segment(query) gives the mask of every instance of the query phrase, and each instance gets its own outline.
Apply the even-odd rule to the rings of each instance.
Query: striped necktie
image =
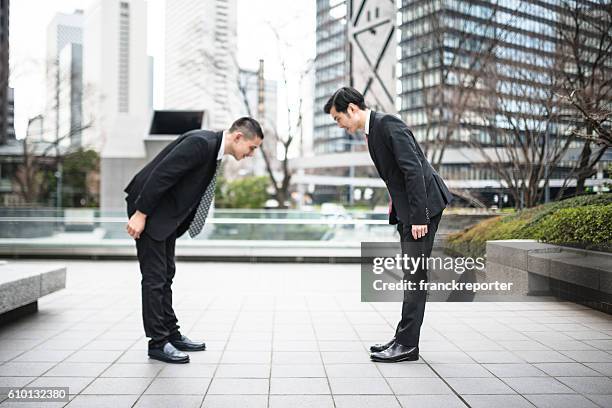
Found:
[[[189,234],[192,239],[201,232],[205,223],[212,201],[214,197],[216,184],[216,178],[218,170],[220,166],[221,160],[217,160],[215,172],[211,181],[207,187],[201,199],[199,204],[195,215],[189,227]]]

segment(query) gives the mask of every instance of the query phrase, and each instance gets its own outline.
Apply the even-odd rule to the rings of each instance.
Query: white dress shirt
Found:
[[[370,129],[370,121],[371,111],[370,109],[366,109],[365,114],[366,112],[366,117],[364,131],[365,135],[368,136]]]
[[[224,154],[225,146],[224,147],[226,136],[226,134],[227,130],[223,132],[221,144],[219,151],[218,150],[217,160],[221,160],[223,158]]]

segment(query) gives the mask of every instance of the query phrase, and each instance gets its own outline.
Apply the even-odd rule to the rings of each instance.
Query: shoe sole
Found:
[[[201,348],[181,348],[174,346],[177,349],[181,351],[187,352],[200,351],[205,351],[206,349],[206,347],[205,346]]]
[[[175,364],[182,364],[189,363],[190,361],[190,359],[188,358],[180,360],[176,360],[168,359],[160,357],[154,356],[149,355],[149,358],[168,363]]]
[[[407,361],[417,361],[419,358],[419,356],[408,356],[397,359],[381,359],[374,357],[371,356],[371,360],[375,362],[391,363]]]

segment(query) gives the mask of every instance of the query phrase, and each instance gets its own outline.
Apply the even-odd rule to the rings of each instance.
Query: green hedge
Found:
[[[552,214],[542,221],[539,228],[534,235],[540,241],[563,245],[575,246],[590,249],[598,249],[612,252],[612,203],[604,206],[593,205],[579,208],[568,208],[562,209]]]
[[[604,250],[610,250],[610,234],[612,234],[612,224],[608,207],[612,204],[612,194],[606,194],[581,196],[531,208],[511,215],[494,217],[481,222],[463,231],[449,236],[446,245],[450,252],[462,255],[476,257],[485,255],[486,240],[521,239],[535,239],[546,242],[577,246],[585,248]],[[567,233],[568,230],[580,231],[579,239]]]

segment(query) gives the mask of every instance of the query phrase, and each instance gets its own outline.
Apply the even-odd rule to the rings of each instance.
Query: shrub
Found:
[[[610,250],[610,227],[611,221],[610,212],[607,208],[612,205],[612,194],[602,194],[600,195],[586,195],[547,204],[521,211],[511,215],[494,217],[481,222],[459,233],[451,234],[447,240],[447,249],[452,253],[475,257],[485,255],[486,240],[519,239],[535,239],[546,242],[593,248],[604,250]],[[582,232],[573,238],[562,237],[573,228]],[[599,226],[597,230],[590,228],[589,223]],[[579,219],[573,227],[574,218]]]
[[[612,248],[612,203],[604,206],[592,205],[584,207],[574,208],[565,208],[558,211],[545,218],[539,226],[534,235],[536,239],[546,242],[562,245],[576,246],[589,249],[606,250],[610,251]]]
[[[229,181],[229,182],[222,178],[217,179],[216,194],[216,207],[221,208],[251,208],[249,209],[263,208],[268,197],[266,190],[269,183],[268,177],[264,176],[251,176]]]

